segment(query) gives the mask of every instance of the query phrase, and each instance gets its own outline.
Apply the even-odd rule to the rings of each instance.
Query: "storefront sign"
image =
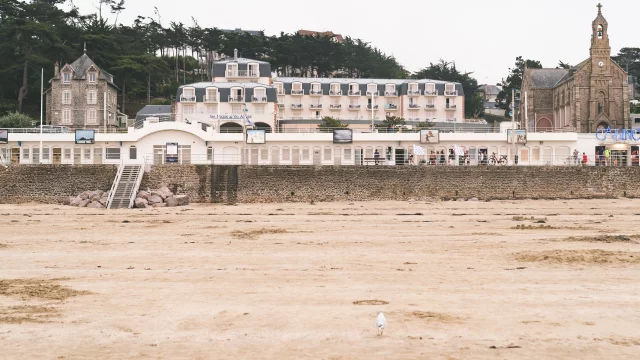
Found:
[[[212,115],[208,116],[212,119],[217,120],[244,120],[245,116],[241,114],[224,114],[220,115]],[[253,117],[250,115],[246,115],[246,120],[247,119],[251,119]]]
[[[598,129],[595,135],[598,141],[606,141],[608,138],[615,141],[624,141],[628,140],[635,141],[640,141],[640,129],[612,129],[610,127]]]

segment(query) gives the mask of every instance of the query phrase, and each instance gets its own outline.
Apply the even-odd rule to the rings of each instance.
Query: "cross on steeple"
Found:
[[[599,2],[597,6],[598,8],[598,12],[601,13],[601,9],[603,6],[603,4],[602,6]]]

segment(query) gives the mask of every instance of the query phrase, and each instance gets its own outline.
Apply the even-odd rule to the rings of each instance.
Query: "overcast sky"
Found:
[[[176,1],[172,0],[126,0],[126,10],[119,16],[119,21],[129,25],[138,15],[154,17],[154,4],[159,9],[163,25],[167,26],[170,21],[192,25],[191,16],[195,17],[201,26],[231,29],[264,30],[268,36],[282,32],[293,33],[300,29],[328,31],[366,40],[386,53],[391,54],[410,71],[416,71],[439,59],[455,61],[460,70],[473,72],[479,83],[495,84],[508,75],[508,68],[513,66],[516,56],[539,60],[546,67],[555,67],[560,59],[573,65],[589,57],[591,23],[597,14],[597,0],[537,0],[533,2],[510,0],[450,0],[446,1],[418,0],[324,0],[316,2],[305,0],[253,0],[231,1],[195,0]],[[604,0],[603,13],[608,21],[613,56],[623,47],[640,47],[640,27],[636,18],[640,12],[640,0]],[[94,12],[98,0],[73,0],[83,13]],[[115,15],[109,14],[110,19],[115,19]]]

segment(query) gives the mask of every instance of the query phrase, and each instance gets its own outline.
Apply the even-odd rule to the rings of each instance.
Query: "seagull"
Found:
[[[378,329],[378,336],[380,336],[382,335],[385,328],[386,328],[387,322],[385,317],[383,313],[381,312],[379,312],[377,317],[376,324],[376,325]]]

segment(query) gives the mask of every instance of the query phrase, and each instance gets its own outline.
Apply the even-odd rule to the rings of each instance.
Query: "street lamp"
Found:
[[[374,131],[374,112],[375,106],[374,102],[375,96],[375,92],[371,92],[371,130],[372,134]]]

